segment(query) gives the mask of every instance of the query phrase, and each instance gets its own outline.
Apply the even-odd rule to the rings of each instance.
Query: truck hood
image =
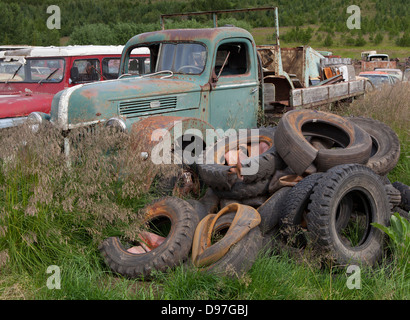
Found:
[[[38,94],[34,93],[30,94],[19,93],[15,94],[0,94],[0,119],[4,118],[8,118],[23,117],[28,116],[32,112],[37,111],[39,112],[50,113],[51,103],[52,103],[53,95],[44,93]]]
[[[51,114],[51,121],[64,130],[99,122],[114,117],[119,117],[125,120],[130,118],[134,121],[147,116],[180,111],[199,107],[201,86],[192,81],[171,78],[167,79],[147,78],[129,78],[112,80],[75,86],[62,91],[55,95],[52,105]]]

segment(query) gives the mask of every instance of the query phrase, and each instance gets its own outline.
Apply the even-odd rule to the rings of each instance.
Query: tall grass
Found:
[[[391,127],[397,134],[399,138],[401,150],[400,159],[394,170],[388,174],[391,181],[400,181],[410,186],[410,82],[402,82],[392,87],[386,86],[378,90],[366,94],[365,98],[359,99],[338,111],[345,115],[360,116],[369,117],[380,121]]]

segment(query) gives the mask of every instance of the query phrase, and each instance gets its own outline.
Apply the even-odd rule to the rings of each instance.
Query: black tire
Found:
[[[372,142],[372,150],[368,161],[366,165],[379,175],[385,175],[395,167],[400,157],[400,142],[397,135],[389,126],[384,123],[371,118],[355,117],[348,117],[347,119],[355,123],[367,132],[371,136]]]
[[[352,163],[366,163],[370,156],[372,142],[369,134],[355,124],[340,116],[314,110],[293,110],[286,113],[281,119],[278,125],[275,135],[275,145],[279,154],[289,167],[298,175],[302,175],[309,166],[313,163],[317,168],[317,172],[323,172],[337,165]],[[324,148],[319,150],[309,143],[306,137],[324,138],[329,139],[335,142],[339,148],[328,149]]]
[[[269,194],[269,185],[271,178],[271,176],[253,183],[246,183],[243,181],[239,181],[233,184],[230,190],[221,190],[213,189],[214,193],[221,199],[228,199],[241,200],[247,198],[252,198],[261,196]]]
[[[277,228],[281,217],[287,205],[286,200],[287,196],[293,188],[289,187],[283,187],[277,191],[260,206],[257,210],[261,217],[261,222],[259,226],[262,232],[262,236]]]
[[[186,201],[192,206],[198,216],[199,221],[203,219],[205,216],[209,214],[209,213],[206,206],[204,204],[197,200],[193,199],[187,199]]]
[[[198,216],[191,205],[185,201],[181,199],[173,197],[166,197],[158,200],[147,207],[146,213],[144,219],[147,222],[163,219],[170,221],[171,226],[168,234],[164,242],[156,248],[146,253],[140,254],[129,253],[118,237],[111,237],[103,241],[99,248],[108,266],[115,272],[130,278],[150,278],[153,270],[164,272],[180,264],[187,259],[191,249],[195,229],[199,221]]]
[[[306,237],[307,227],[305,219],[305,216],[309,202],[310,197],[314,187],[315,187],[319,180],[323,175],[323,173],[315,173],[306,177],[296,184],[287,194],[285,201],[286,205],[283,209],[282,215],[280,219],[280,233],[285,243],[291,246],[302,247],[306,246],[307,242]]]
[[[377,223],[387,226],[389,222],[390,214],[389,202],[381,178],[370,169],[362,165],[352,164],[337,166],[329,170],[318,182],[314,188],[310,198],[311,202],[308,207],[307,222],[309,234],[309,239],[315,247],[329,258],[343,264],[355,264],[374,265],[382,255],[384,236],[383,232],[370,224]],[[338,214],[340,215],[340,204],[345,197],[349,197],[353,201],[352,210],[349,214],[349,224],[344,228],[338,228],[337,224]],[[348,233],[354,231],[353,236]],[[357,224],[352,226],[351,222]]]
[[[230,248],[228,252],[220,259],[214,263],[202,269],[207,272],[222,274],[233,277],[239,277],[248,271],[252,266],[257,257],[260,250],[263,244],[263,239],[260,228],[257,226],[249,231],[243,238]],[[231,224],[235,215],[234,213],[230,213],[223,215],[215,222],[214,233],[223,232],[224,229],[227,230]]]
[[[400,192],[401,196],[401,200],[399,205],[398,206],[404,210],[408,212],[410,211],[410,186],[404,184],[400,182],[397,181],[392,184],[395,189],[396,189]]]
[[[236,173],[228,171],[233,167],[224,164],[225,159],[216,159],[217,163],[207,164],[207,159],[215,159],[218,154],[223,154],[234,147],[236,148],[239,142],[249,143],[253,141],[264,141],[270,146],[269,149],[258,156],[249,158],[241,162],[242,168],[259,168],[255,174],[242,176],[244,183],[253,183],[261,180],[273,174],[277,167],[281,167],[283,164],[282,160],[278,157],[274,143],[274,135],[277,127],[259,128],[258,135],[252,134],[250,128],[247,132],[246,140],[242,140],[240,135],[224,137],[224,152],[221,152],[218,142],[206,150],[202,156],[204,163],[198,165],[198,171],[205,184],[209,185],[216,190],[230,190],[233,184],[241,181],[238,177]]]

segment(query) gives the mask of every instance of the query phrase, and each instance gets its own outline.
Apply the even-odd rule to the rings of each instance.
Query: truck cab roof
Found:
[[[215,45],[221,40],[230,37],[246,37],[253,40],[252,35],[244,29],[230,26],[223,27],[196,29],[172,29],[150,32],[140,34],[133,37],[126,43],[125,48],[134,47],[140,44],[171,41],[187,41],[202,42],[208,45]]]

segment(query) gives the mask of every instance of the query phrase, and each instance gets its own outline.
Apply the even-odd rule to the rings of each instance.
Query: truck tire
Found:
[[[278,158],[274,144],[274,135],[277,127],[259,128],[259,134],[253,134],[250,129],[247,131],[246,140],[242,139],[240,134],[223,138],[224,144],[223,143],[224,150],[222,150],[218,142],[209,148],[206,151],[202,156],[204,164],[198,164],[198,171],[205,184],[209,185],[216,190],[230,190],[233,184],[239,181],[246,183],[251,183],[259,181],[273,174],[278,166],[282,164],[281,158]],[[237,173],[229,171],[233,167],[225,164],[225,159],[220,158],[227,152],[233,148],[229,146],[230,142],[236,148],[240,142],[249,144],[254,141],[262,141],[268,145],[268,149],[257,156],[246,159],[241,162],[242,168],[259,168],[255,174],[241,176],[243,180],[239,179]],[[207,160],[213,159],[215,163],[206,164]],[[221,139],[219,142],[221,144]]]
[[[213,189],[214,193],[221,199],[225,199],[240,200],[247,198],[252,198],[261,196],[269,194],[269,185],[272,175],[262,180],[257,181],[253,183],[246,183],[242,181],[238,181],[232,185],[231,190],[223,190]]]
[[[400,192],[401,196],[401,200],[399,205],[398,206],[404,210],[408,212],[410,211],[410,186],[404,184],[400,182],[397,181],[392,184],[395,189],[396,189]]]
[[[279,222],[284,211],[288,204],[286,202],[287,195],[290,193],[293,188],[289,187],[283,187],[277,191],[260,206],[257,210],[261,217],[261,222],[259,226],[262,232],[263,236],[278,227]]]
[[[302,175],[309,166],[314,162],[318,172],[323,172],[337,165],[343,164],[354,163],[362,164],[367,162],[370,156],[372,142],[369,134],[355,124],[340,116],[314,110],[294,110],[286,113],[281,119],[278,125],[275,135],[275,145],[279,154],[288,166],[298,175]],[[306,136],[322,138],[333,140],[339,148],[325,149],[317,149],[308,142]]]
[[[347,119],[355,123],[367,132],[371,136],[372,142],[372,150],[368,161],[366,165],[379,175],[385,175],[391,171],[396,165],[399,159],[400,153],[400,142],[397,135],[389,126],[382,122],[370,118],[358,117],[348,117]]]
[[[366,166],[355,164],[337,166],[329,170],[323,178],[319,180],[312,193],[308,207],[309,212],[306,217],[309,234],[309,239],[315,247],[327,257],[339,263],[348,264],[357,263],[372,266],[381,258],[383,247],[384,235],[382,231],[372,226],[372,222],[388,226],[390,215],[389,203],[384,186],[379,176]],[[340,203],[347,197],[352,201],[351,212],[343,212],[349,215],[349,220],[343,228],[338,228],[337,221],[341,216]]]
[[[261,231],[258,226],[248,232],[243,238],[230,248],[230,250],[220,259],[207,267],[201,268],[203,271],[221,274],[223,274],[234,277],[239,277],[250,269],[256,259],[259,252],[262,247],[262,243],[263,239]],[[235,215],[234,213],[229,213],[222,216],[216,221],[214,229],[214,234],[218,234],[223,235],[231,224]]]
[[[128,252],[126,248],[120,241],[119,237],[111,237],[104,240],[99,249],[108,265],[113,271],[127,277],[134,278],[150,278],[153,270],[164,272],[169,268],[173,268],[188,259],[196,226],[199,222],[199,217],[194,210],[192,206],[182,199],[173,197],[166,197],[158,200],[147,207],[145,211],[144,222],[153,224],[165,221],[171,225],[169,232],[163,243],[149,252],[138,254]]]
[[[302,247],[306,246],[307,242],[305,233],[307,232],[307,225],[304,217],[308,206],[310,196],[319,179],[323,177],[324,173],[316,173],[308,176],[299,182],[288,192],[285,200],[286,206],[284,206],[280,222],[280,227],[279,231],[284,241],[291,246]]]

